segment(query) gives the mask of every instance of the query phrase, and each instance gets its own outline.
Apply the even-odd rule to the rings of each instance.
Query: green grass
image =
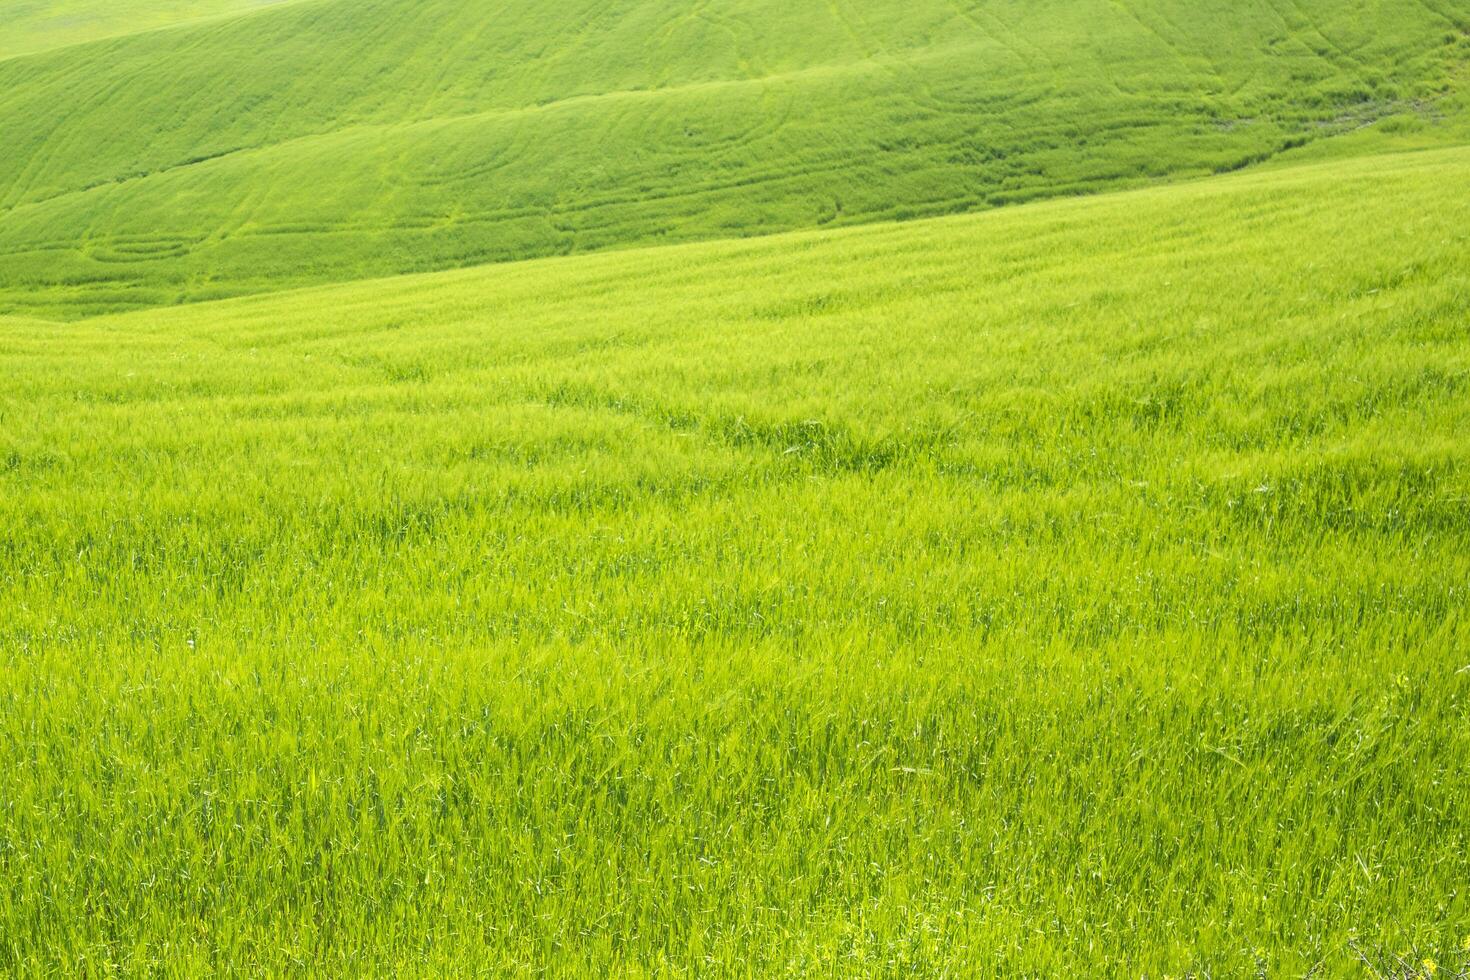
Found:
[[[0,0],[0,976],[1470,976],[1470,8],[1453,0],[565,0]]]
[[[97,40],[237,14],[287,0],[4,0],[0,3],[5,29],[0,36],[0,59],[32,54]]]
[[[0,973],[661,975],[1340,975],[1467,970],[1470,780],[1470,196],[1470,149],[1345,161],[936,220],[529,262],[62,323],[0,320]]]
[[[1465,139],[1469,117],[1455,101],[1470,47],[1470,12],[1448,0],[1190,0],[864,0],[613,0],[419,0],[314,0],[0,61],[0,311],[67,318],[311,284],[545,255],[944,214],[1232,170],[1374,124],[1414,129],[1418,144]],[[0,14],[36,7],[0,0]]]

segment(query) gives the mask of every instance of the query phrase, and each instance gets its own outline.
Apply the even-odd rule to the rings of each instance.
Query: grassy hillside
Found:
[[[265,6],[290,0],[0,0],[0,16],[5,26],[0,35],[0,59],[45,51],[109,37],[131,34],[250,11]]]
[[[1469,964],[1470,682],[1465,583],[1470,580],[1470,197],[1470,149],[1348,162],[939,220],[533,262],[60,324],[0,320],[0,801],[0,972],[142,970],[458,974],[543,968],[553,975],[950,975],[983,963],[1006,975],[1348,975],[1360,954],[1382,969],[1434,958],[1443,977]]]
[[[600,248],[929,215],[1227,170],[1379,120],[1462,133],[1465,119],[1443,108],[1470,50],[1470,10],[1443,0],[1260,0],[1125,0],[799,0],[578,0],[550,5],[523,0],[312,0],[0,62],[0,311],[66,317],[305,284]]]

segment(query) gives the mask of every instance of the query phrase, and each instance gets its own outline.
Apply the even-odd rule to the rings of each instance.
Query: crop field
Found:
[[[567,0],[0,0],[0,977],[1263,977],[1470,978],[1470,5],[1454,0]]]
[[[3,6],[4,32],[0,34],[0,59],[38,53],[91,41],[174,26],[191,24],[291,0],[5,0]]]
[[[314,0],[0,62],[0,313],[64,318],[301,285],[605,248],[934,215],[1235,169],[1374,123],[1470,137],[1469,114],[1444,110],[1470,55],[1470,9],[1448,0],[1269,0],[1064,0],[879,0],[865,3],[771,0],[571,0],[550,5],[523,0]]]
[[[62,324],[15,320],[0,327],[0,644],[8,653],[0,704],[0,967],[9,971],[520,972],[698,975],[1004,973],[1336,974],[1409,951],[1449,971],[1470,961],[1470,670],[1470,460],[1470,195],[1470,150],[1373,158],[958,218],[492,267]]]

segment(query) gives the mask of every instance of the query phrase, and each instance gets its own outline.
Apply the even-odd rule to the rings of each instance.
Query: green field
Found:
[[[127,35],[184,24],[193,24],[290,0],[6,0],[0,7],[4,17],[5,31],[0,37],[0,59],[37,53],[105,38]]]
[[[702,0],[414,0],[310,0],[243,16],[0,61],[0,312],[67,317],[300,285],[604,248],[933,215],[1239,168],[1372,123],[1470,138],[1464,115],[1445,111],[1470,57],[1470,9],[1452,0],[1046,0]]]
[[[1470,122],[1464,87],[1470,6],[1278,0],[701,3],[43,3],[0,0],[17,29],[0,41],[0,643],[0,976],[1470,977]]]

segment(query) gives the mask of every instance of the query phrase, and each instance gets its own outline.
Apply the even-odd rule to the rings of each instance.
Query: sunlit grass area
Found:
[[[1352,975],[1453,975],[1468,963],[1470,700],[1470,391],[1470,150],[1352,160],[938,220],[545,260],[74,321],[0,319],[0,972],[663,975]]]
[[[290,0],[3,0],[0,4],[0,21],[5,29],[0,34],[0,59],[30,55],[94,41],[183,25],[195,24],[215,18],[244,13]]]

